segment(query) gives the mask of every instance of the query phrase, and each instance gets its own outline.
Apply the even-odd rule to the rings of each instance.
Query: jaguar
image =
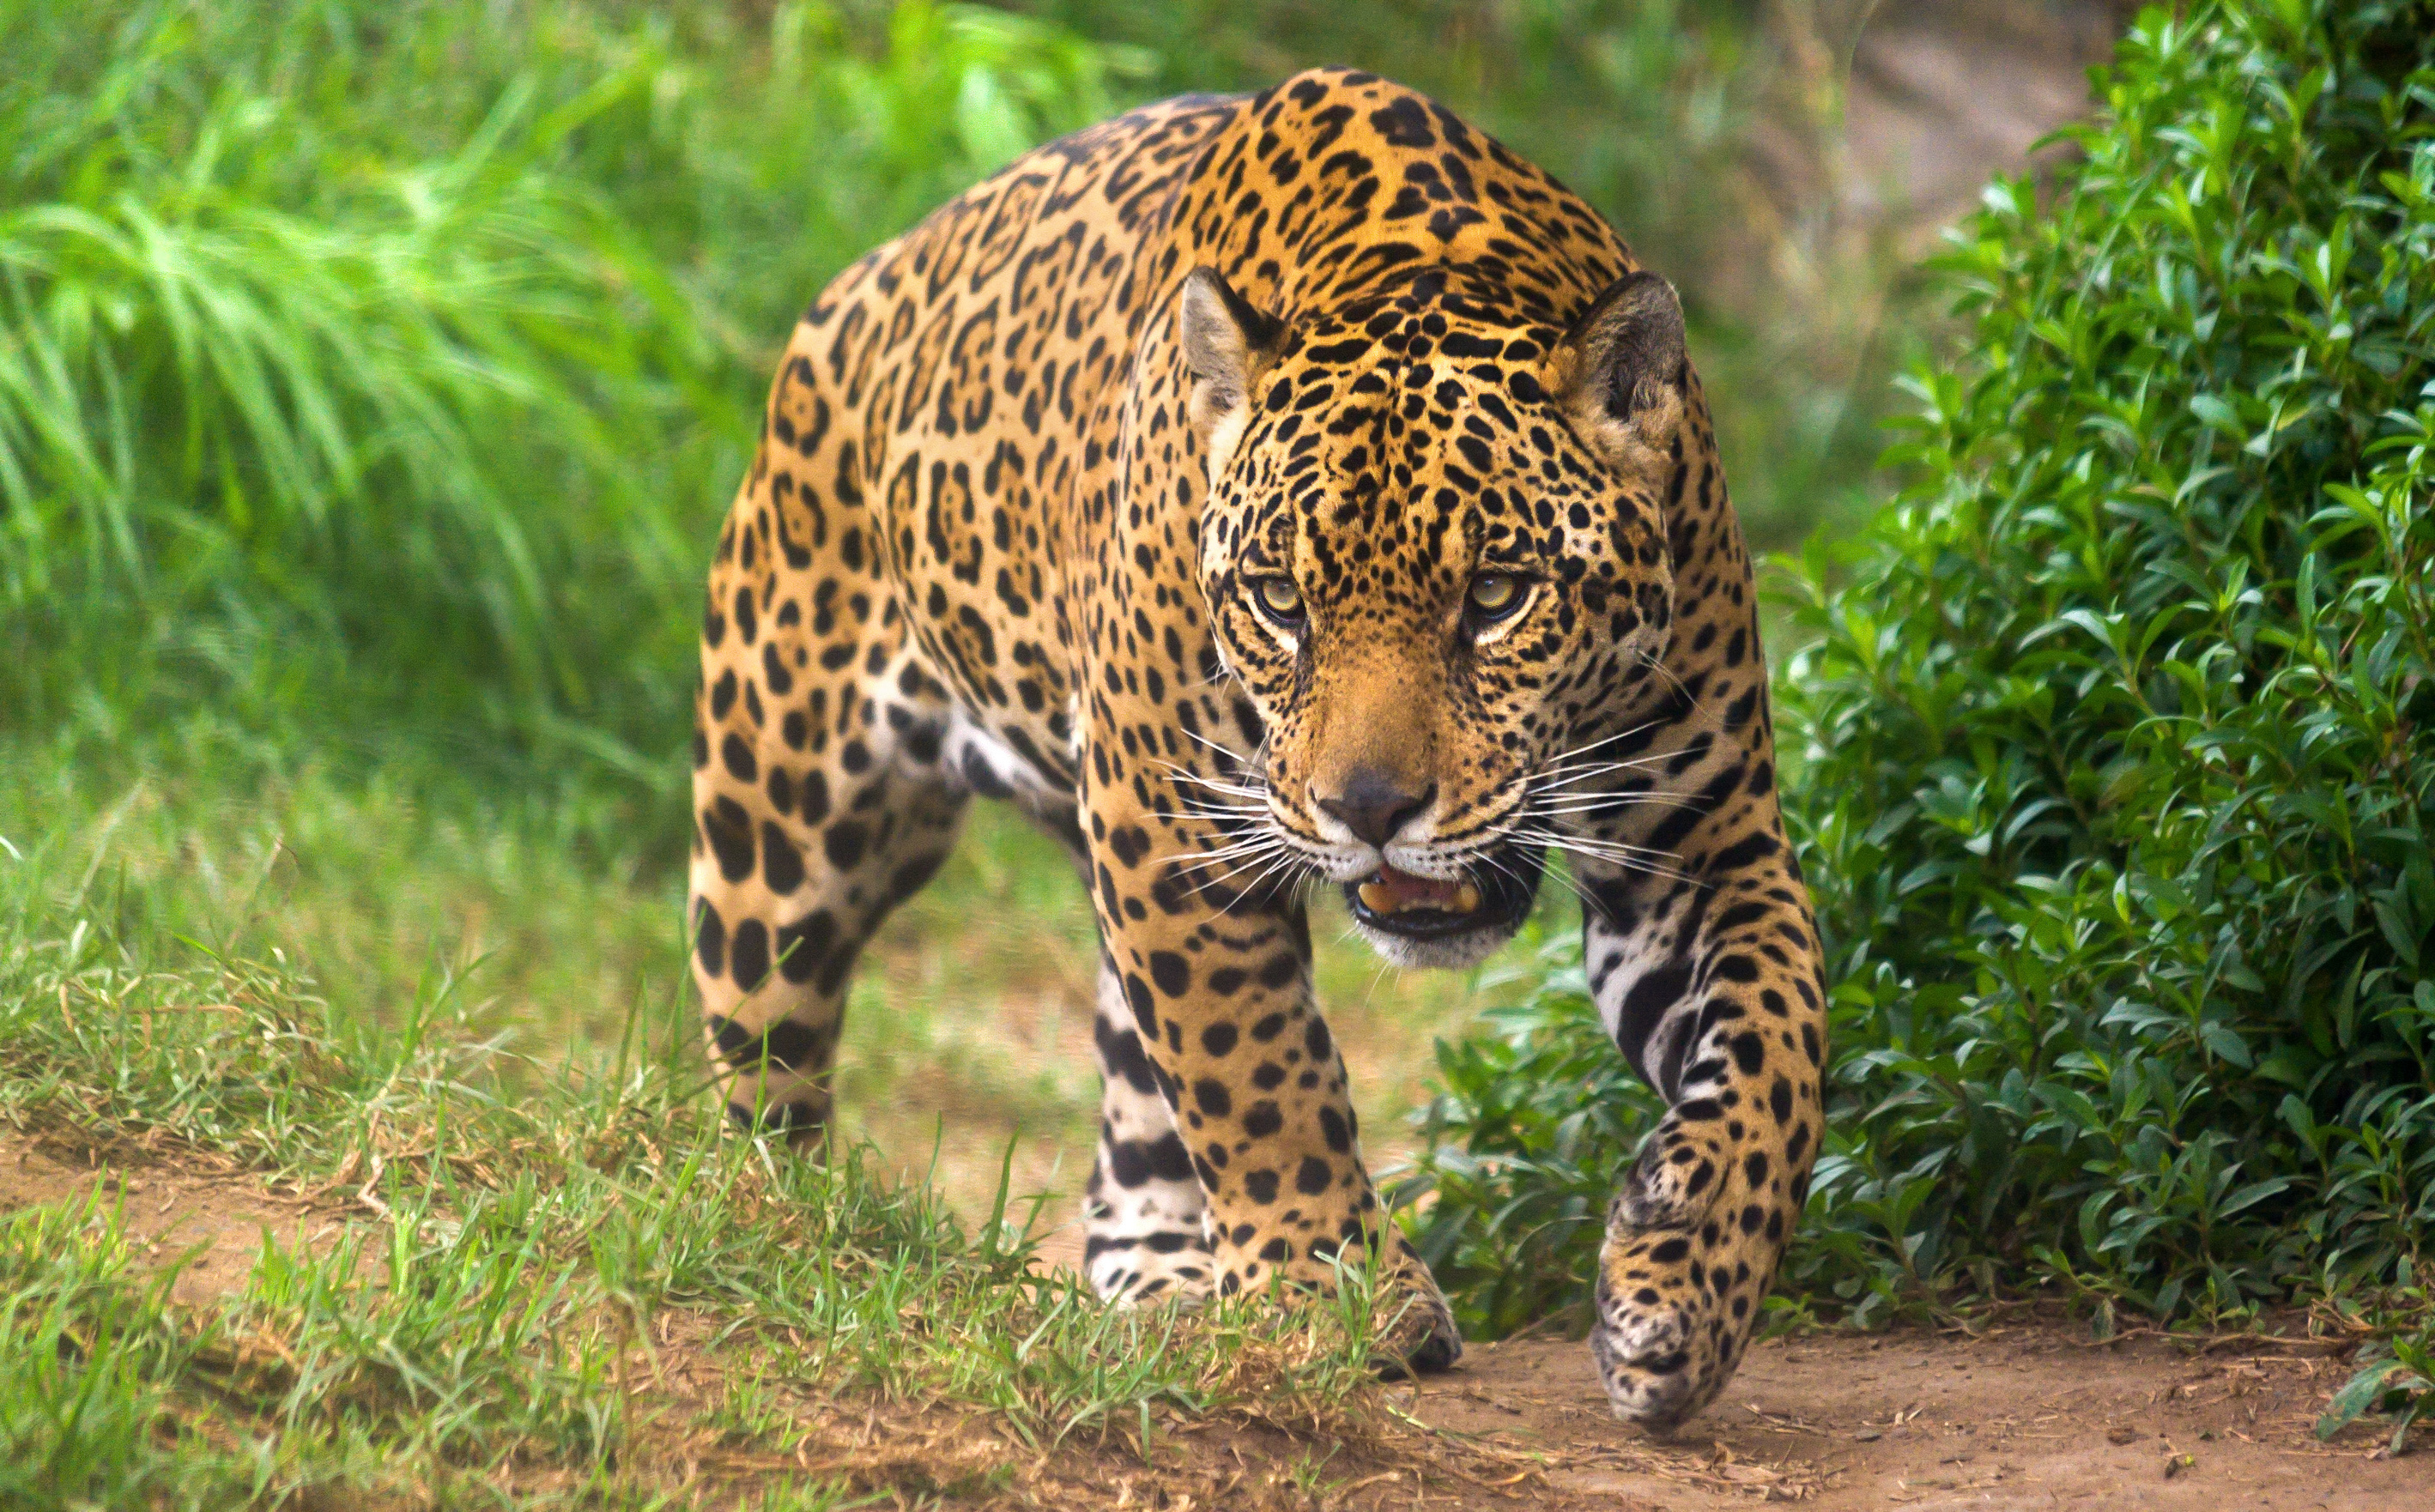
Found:
[[[1823,1125],[1824,995],[1815,919],[1781,820],[1753,576],[1676,295],[1583,199],[1438,103],[1373,74],[1328,68],[1246,96],[1188,96],[1145,107],[1036,149],[845,269],[807,308],[781,356],[758,445],[711,559],[692,751],[691,963],[728,1111],[749,1130],[817,1151],[832,1115],[831,1074],[856,955],[890,910],[935,875],[975,795],[1014,804],[1069,847],[1091,897],[1100,948],[1094,1033],[1104,1095],[1083,1215],[1087,1281],[1111,1300],[1326,1292],[1358,1261],[1396,1309],[1383,1366],[1442,1370],[1461,1353],[1451,1311],[1366,1172],[1346,1063],[1312,992],[1310,907],[1333,886],[1360,936],[1389,962],[1424,969],[1475,964],[1517,933],[1550,869],[1579,897],[1587,979],[1606,1030],[1668,1109],[1617,1177],[1596,1280],[1590,1353],[1616,1415],[1664,1432],[1711,1400],[1736,1369],[1803,1205]]]

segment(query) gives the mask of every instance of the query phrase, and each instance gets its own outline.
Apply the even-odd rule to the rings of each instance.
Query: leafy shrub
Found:
[[[2317,1437],[2327,1440],[2372,1412],[2385,1416],[2394,1425],[2387,1447],[2393,1455],[2406,1452],[2411,1426],[2435,1407],[2435,1339],[2424,1327],[2414,1333],[2399,1332],[2387,1339],[2374,1340],[2362,1350],[2362,1362],[2343,1386],[2337,1390],[2316,1427]]]
[[[1975,329],[1962,359],[1912,379],[1920,408],[1891,455],[1912,481],[1852,550],[1813,545],[1798,576],[1807,645],[1782,679],[1793,824],[1836,981],[1831,1127],[1793,1280],[1869,1311],[1956,1289],[2045,1280],[2160,1314],[2233,1311],[2298,1287],[2408,1284],[2435,1220],[2435,30],[2423,5],[2280,0],[2143,13],[2101,81],[2105,112],[2044,207],[2027,182],[2000,182],[1943,268]],[[1534,1253],[1512,1214],[1570,1212],[1618,1173],[1646,1116],[1562,1119],[1563,1096],[1515,1093],[1511,1078],[1560,1074],[1606,1093],[1617,1074],[1580,1056],[1595,1022],[1571,980],[1538,995],[1516,1040],[1454,1055],[1423,1175],[1438,1191],[1420,1233],[1471,1277],[1538,1264],[1537,1307],[1578,1301],[1597,1235],[1579,1223]]]

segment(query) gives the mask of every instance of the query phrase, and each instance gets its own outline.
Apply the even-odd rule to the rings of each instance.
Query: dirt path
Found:
[[[1540,1341],[1474,1346],[1457,1371],[1392,1392],[1411,1417],[1484,1452],[1471,1463],[1504,1467],[1486,1480],[1448,1481],[1442,1461],[1344,1460],[1344,1476],[1296,1477],[1321,1488],[1315,1499],[1289,1488],[1263,1457],[1287,1447],[1224,1430],[1190,1450],[1166,1485],[1195,1484],[1198,1506],[1529,1507],[1556,1512],[1703,1512],[1765,1501],[1800,1501],[1826,1512],[1858,1508],[2150,1508],[2172,1512],[2324,1508],[2339,1512],[2435,1512],[2435,1450],[2384,1459],[2374,1429],[2356,1429],[2325,1447],[2308,1430],[2348,1367],[2336,1346],[2305,1341],[2270,1349],[2227,1340],[2206,1349],[2150,1336],[2091,1346],[2079,1327],[2044,1323],[1994,1330],[1984,1339],[1914,1332],[1777,1341],[1756,1347],[1727,1396],[1667,1444],[1610,1418],[1581,1344]],[[169,1160],[129,1149],[119,1160],[0,1133],[0,1213],[101,1195],[126,1204],[129,1227],[165,1265],[184,1260],[173,1295],[197,1305],[241,1287],[266,1229],[313,1242],[368,1215],[269,1193],[257,1176],[181,1152]],[[959,1454],[991,1458],[991,1441],[958,1422]],[[947,1447],[935,1437],[918,1448],[933,1460]],[[1068,1246],[1062,1233],[1050,1245],[1052,1264]]]
[[[2317,1445],[2309,1427],[2348,1367],[2321,1349],[2196,1350],[2153,1337],[2089,1347],[2083,1329],[2041,1325],[1996,1332],[1983,1341],[1915,1332],[1780,1341],[1756,1347],[1725,1398],[1683,1431],[1672,1454],[1650,1464],[1649,1443],[1609,1418],[1581,1345],[1533,1342],[1473,1349],[1459,1370],[1421,1387],[1416,1415],[1434,1425],[1546,1452],[1562,1506],[1637,1506],[1692,1512],[1766,1499],[1800,1499],[1823,1512],[1860,1507],[2165,1509],[2328,1508],[2342,1512],[2428,1512],[2435,1507],[2435,1452],[2372,1459],[2381,1435],[2356,1428],[2330,1446]]]
[[[1983,1339],[1917,1331],[1774,1341],[1755,1347],[1725,1397],[1664,1445],[1611,1418],[1582,1343],[1536,1341],[1471,1347],[1458,1370],[1396,1393],[1422,1422],[1545,1459],[1548,1492],[1536,1506],[1701,1512],[1760,1501],[1799,1501],[1826,1512],[1861,1508],[2153,1508],[2163,1512],[2331,1508],[2335,1512],[2435,1512],[2435,1450],[2421,1449],[2397,1460],[2375,1457],[2384,1435],[2356,1427],[2327,1447],[2310,1429],[2348,1370],[2346,1348],[2329,1341],[2269,1347],[2223,1342],[2206,1349],[2150,1336],[2090,1344],[2084,1326],[2043,1323],[1995,1329]],[[1065,1229],[1043,1247],[1049,1263],[1079,1257],[1078,1236]]]

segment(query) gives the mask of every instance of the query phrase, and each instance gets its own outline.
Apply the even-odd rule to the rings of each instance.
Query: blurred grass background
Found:
[[[340,1012],[382,1020],[443,988],[475,1022],[539,1054],[612,1039],[639,1011],[658,1035],[689,1035],[679,936],[684,739],[699,577],[716,523],[746,462],[769,367],[795,314],[838,267],[1026,146],[1135,101],[1188,90],[1257,88],[1310,62],[1354,61],[1427,89],[1584,192],[1684,294],[1738,501],[1763,549],[1857,517],[1896,361],[1938,334],[1908,292],[1911,261],[1986,175],[2078,106],[2078,68],[2103,51],[2116,8],[2054,0],[1643,0],[1317,5],[1304,0],[1035,0],[1020,5],[366,0],[0,0],[0,865],[84,880],[73,894],[9,888],[9,937],[33,950],[105,910],[121,939],[284,956],[313,974]],[[1088,1052],[1090,924],[1062,858],[1008,816],[982,813],[949,871],[889,927],[857,984],[841,1087],[847,1120],[907,1166],[937,1165],[951,1197],[987,1193],[1010,1136],[1028,1182],[1079,1187],[1096,1091]],[[1347,947],[1326,953],[1321,989],[1360,1075],[1373,1143],[1390,1146],[1429,1074],[1432,1040],[1519,990],[1528,941],[1476,979],[1393,976]]]

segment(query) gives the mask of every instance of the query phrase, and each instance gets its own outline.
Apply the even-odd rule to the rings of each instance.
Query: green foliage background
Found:
[[[2003,182],[1938,270],[1972,328],[1963,358],[1917,369],[1894,461],[1909,482],[1854,545],[1814,542],[1792,575],[1805,646],[1779,679],[1783,734],[1798,764],[1790,816],[1836,981],[1831,1129],[1793,1281],[1868,1314],[2036,1281],[2059,1283],[2098,1308],[2218,1318],[2294,1296],[2404,1288],[2422,1278],[2435,1222],[2435,32],[2424,5],[2276,2],[2144,12],[2102,83],[2105,106],[2052,195]],[[1606,1187],[1652,1115],[1606,1051],[1574,970],[1559,970],[1496,1041],[1446,1049],[1422,1239],[1491,1330],[1581,1303]]]

